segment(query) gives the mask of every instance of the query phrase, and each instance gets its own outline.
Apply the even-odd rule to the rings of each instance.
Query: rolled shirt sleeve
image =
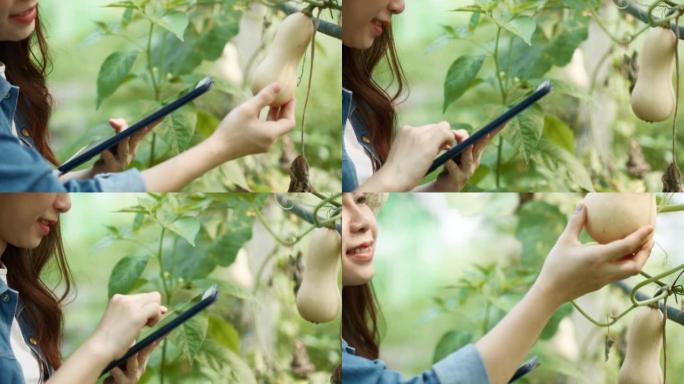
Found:
[[[56,172],[51,169],[40,154],[33,150],[24,146],[13,136],[0,131],[0,191],[5,192],[144,192],[146,188],[141,173],[135,168],[124,172],[98,175],[91,179],[72,180],[62,183],[57,176]]]
[[[388,369],[382,360],[371,360],[356,355],[354,349],[350,347],[343,340],[342,367],[343,382],[359,384],[482,384],[488,384],[489,381],[484,364],[478,351],[472,344],[466,346],[449,355],[435,364],[432,369],[424,372],[417,376],[405,380],[401,374],[395,371]]]
[[[441,384],[488,384],[489,380],[484,363],[479,352],[473,344],[469,344],[451,354],[434,364],[433,369]]]

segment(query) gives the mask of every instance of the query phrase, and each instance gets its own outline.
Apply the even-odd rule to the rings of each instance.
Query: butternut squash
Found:
[[[262,89],[273,82],[278,82],[281,89],[276,99],[270,106],[275,107],[280,107],[294,98],[296,88],[300,62],[314,34],[314,26],[312,18],[300,12],[290,15],[281,23],[269,48],[264,58],[254,70],[251,87],[253,94],[257,94]]]
[[[341,257],[341,237],[335,230],[321,228],[314,231],[303,261],[304,267],[302,282],[296,296],[297,309],[303,318],[314,323],[320,323],[332,321],[338,315],[341,305],[341,295],[338,286],[338,274]]]
[[[654,193],[588,193],[584,200],[587,211],[586,231],[593,239],[602,244],[611,242],[625,237],[641,227],[647,225],[655,225],[656,214],[657,210]]]
[[[663,315],[659,310],[648,307],[641,307],[636,310],[637,312],[627,332],[627,347],[625,359],[620,370],[618,380],[618,384],[663,384],[663,374],[660,364],[660,355],[662,348],[662,327]]]
[[[655,27],[646,32],[646,36],[640,54],[640,65],[635,86],[632,92],[630,101],[632,109],[636,116],[647,122],[658,122],[667,119],[674,111],[676,101],[672,78],[675,61],[675,51],[677,40],[675,33],[670,29],[659,27]]]

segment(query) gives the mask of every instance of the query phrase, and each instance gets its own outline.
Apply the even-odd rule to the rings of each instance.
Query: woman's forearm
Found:
[[[389,169],[387,164],[385,164],[361,185],[357,187],[357,191],[362,192],[407,192],[410,188],[405,187],[398,182],[397,177],[394,177]]]
[[[61,366],[50,378],[45,384],[95,383],[105,367],[109,364],[111,360],[104,351],[99,348],[96,342],[88,340],[80,347],[67,359],[63,362]]]
[[[208,139],[186,151],[142,172],[143,177],[147,190],[153,192],[175,192],[179,191],[190,182],[217,166],[224,162],[238,157],[237,153],[231,149],[220,149],[213,145],[211,139]]]
[[[487,371],[491,384],[502,384],[508,382],[531,348],[537,340],[541,332],[559,305],[535,285],[528,292],[522,300],[491,330],[476,343],[476,347],[480,353]]]

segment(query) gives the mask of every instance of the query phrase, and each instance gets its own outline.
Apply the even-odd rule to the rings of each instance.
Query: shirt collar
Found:
[[[345,352],[354,355],[356,355],[356,351],[355,348],[349,346],[347,342],[343,339],[342,340],[342,350],[344,354]]]
[[[4,70],[1,77],[0,75],[0,100],[4,100],[6,95],[9,93],[13,86],[7,80],[4,75]]]

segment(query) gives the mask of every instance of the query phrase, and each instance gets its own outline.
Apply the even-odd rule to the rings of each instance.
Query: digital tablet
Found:
[[[105,374],[113,368],[118,366],[124,370],[128,359],[148,346],[160,338],[164,336],[200,312],[216,301],[218,294],[218,290],[217,285],[213,285],[204,292],[197,302],[193,304],[194,300],[187,304],[192,306],[172,319],[168,320],[163,320],[156,326],[154,331],[131,347],[122,357],[111,362],[103,371],[101,376]]]
[[[165,105],[155,112],[142,119],[121,132],[103,141],[87,147],[77,153],[64,163],[57,168],[61,175],[64,174],[83,164],[103,151],[113,147],[126,138],[157,121],[195,99],[209,90],[213,82],[212,77],[206,77],[197,83],[195,87],[185,94],[174,101]]]
[[[489,133],[493,131],[532,105],[550,92],[552,88],[549,81],[546,80],[538,86],[534,92],[519,103],[510,108],[504,113],[470,136],[465,140],[442,154],[435,159],[426,174],[430,174],[449,160],[452,159],[457,159],[461,152],[477,141],[483,138]]]

